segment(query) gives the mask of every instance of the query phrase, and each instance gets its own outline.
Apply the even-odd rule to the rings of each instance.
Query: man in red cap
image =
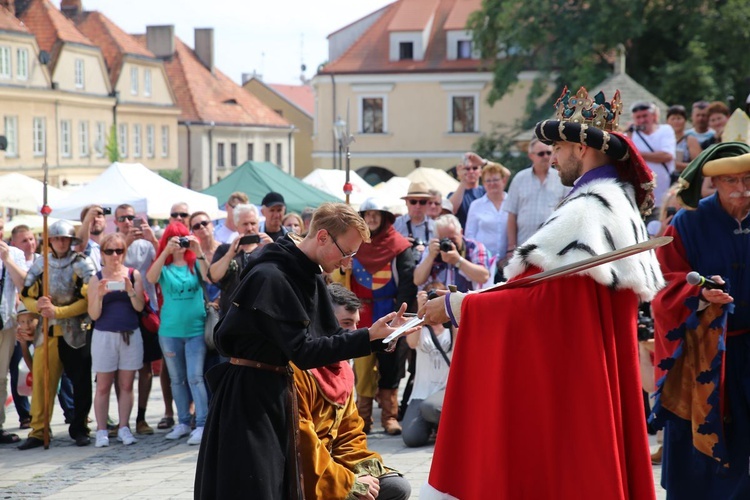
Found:
[[[664,283],[653,251],[594,267],[578,274],[529,287],[470,294],[453,293],[431,301],[420,311],[431,323],[449,320],[461,328],[461,339],[454,351],[429,482],[423,489],[420,498],[569,499],[573,498],[650,499],[655,498],[640,383],[635,319],[639,300],[649,300]],[[557,103],[557,119],[538,123],[534,132],[541,142],[553,145],[552,162],[563,184],[574,188],[535,234],[517,248],[505,272],[511,281],[642,242],[649,238],[641,216],[652,208],[652,174],[628,138],[616,132],[622,106],[618,91],[609,103],[601,93],[591,99],[583,87],[574,95],[565,90]]]

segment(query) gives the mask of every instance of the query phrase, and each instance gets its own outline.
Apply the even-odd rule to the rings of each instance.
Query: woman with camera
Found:
[[[411,250],[413,244],[393,228],[395,217],[383,203],[370,197],[360,207],[360,213],[371,231],[371,242],[362,244],[352,262],[352,268],[350,288],[362,302],[359,327],[367,327],[385,315],[397,310],[396,304],[413,304],[417,290],[413,282],[414,254]],[[386,433],[396,435],[401,433],[401,427],[398,422],[398,384],[405,374],[405,362],[409,352],[404,339],[399,339],[394,352],[381,352],[362,358],[355,359],[355,367],[358,411],[365,422],[364,432],[369,433],[372,423],[372,406],[376,391],[382,411],[381,422]],[[375,362],[379,368],[375,372]]]
[[[159,341],[171,379],[171,387],[178,412],[179,423],[165,437],[173,441],[189,434],[188,445],[200,444],[207,414],[207,394],[203,376],[203,370],[206,351],[204,336],[205,311],[202,281],[205,277],[207,270],[206,258],[201,249],[199,240],[193,235],[188,235],[188,228],[180,222],[172,222],[166,228],[159,243],[156,259],[147,273],[147,281],[159,285],[163,301],[160,311]],[[191,394],[195,406],[196,428],[191,432],[189,407]]]
[[[116,439],[126,445],[137,442],[129,428],[129,420],[134,401],[133,388],[136,371],[143,367],[143,341],[139,327],[139,315],[145,304],[142,277],[138,271],[127,267],[123,264],[127,247],[125,239],[121,233],[109,233],[102,238],[100,244],[102,267],[91,279],[89,285],[88,312],[95,325],[91,342],[92,369],[96,374],[96,388],[94,400],[94,407],[97,426],[95,447],[105,447],[109,445],[107,421],[111,388],[116,374],[119,389],[118,402],[119,426]]]

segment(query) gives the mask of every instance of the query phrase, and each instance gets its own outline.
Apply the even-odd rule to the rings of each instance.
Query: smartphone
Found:
[[[260,243],[260,236],[256,234],[250,234],[252,235],[248,235],[241,237],[238,244],[241,245],[253,244],[257,244]]]
[[[103,215],[111,215],[112,211],[110,207],[102,207],[102,211]]]
[[[125,285],[124,281],[108,281],[106,284],[106,289],[110,291],[124,291],[125,289]]]
[[[143,218],[141,217],[135,217],[133,220],[133,226],[139,228],[143,223]]]

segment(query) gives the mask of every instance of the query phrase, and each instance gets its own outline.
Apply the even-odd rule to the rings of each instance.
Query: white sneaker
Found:
[[[117,440],[125,445],[130,445],[136,443],[137,439],[133,436],[131,431],[130,431],[129,427],[119,427],[117,435]]]
[[[104,447],[108,447],[109,445],[108,430],[97,430],[96,433],[95,447],[97,448]]]
[[[196,427],[190,434],[190,436],[187,441],[187,445],[198,445],[201,443],[203,431],[204,427]]]
[[[182,437],[191,433],[191,429],[189,425],[181,424],[176,424],[173,428],[168,434],[166,434],[165,438],[171,440],[176,440]]]

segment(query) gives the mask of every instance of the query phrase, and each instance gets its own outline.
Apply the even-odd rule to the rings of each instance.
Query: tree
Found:
[[[512,90],[522,70],[534,69],[539,72],[526,104],[526,117],[516,128],[525,130],[541,117],[550,115],[551,106],[564,85],[573,88],[596,85],[611,73],[615,49],[621,43],[627,48],[627,73],[668,104],[682,103],[689,107],[693,101],[701,99],[727,101],[730,95],[743,104],[750,88],[750,60],[744,52],[750,43],[750,2],[743,0],[588,0],[483,0],[482,8],[470,16],[467,26],[474,34],[474,42],[487,66],[493,73],[493,87],[489,95],[490,105]],[[535,104],[546,95],[541,106]],[[555,90],[549,93],[550,81]]]
[[[106,152],[110,163],[118,162],[120,159],[119,149],[116,131],[116,127],[114,123],[113,123],[110,128],[109,134],[107,138],[106,148]]]
[[[164,178],[178,185],[182,185],[182,172],[180,168],[176,168],[174,169],[166,169],[158,170],[157,173]]]

